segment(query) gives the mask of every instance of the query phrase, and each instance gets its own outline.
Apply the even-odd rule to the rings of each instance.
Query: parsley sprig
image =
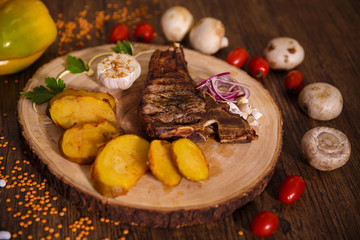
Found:
[[[64,75],[69,72],[73,74],[83,73],[84,72],[90,76],[94,74],[94,71],[90,67],[92,62],[99,57],[106,55],[113,54],[110,52],[105,52],[107,53],[102,53],[95,56],[90,60],[88,64],[80,58],[74,56],[68,55],[66,59],[68,64],[65,67],[67,71],[63,72],[58,78],[49,77],[45,78],[46,88],[42,85],[34,88],[33,91],[25,92],[20,92],[20,94],[31,100],[33,103],[40,104],[49,101],[52,97],[61,92],[66,88],[66,84],[64,82],[60,77]],[[122,41],[118,41],[116,46],[111,49],[117,53],[133,55],[134,51],[133,46],[129,41],[126,40]]]
[[[85,72],[89,71],[90,68],[89,65],[84,62],[81,58],[77,58],[74,56],[69,55],[67,56],[67,60],[68,64],[65,67],[67,70],[74,74]]]
[[[117,41],[117,43],[116,47],[110,48],[113,50],[117,53],[121,53],[126,54],[133,55],[134,49],[133,51],[133,46],[129,41],[125,40],[121,41]]]
[[[39,86],[34,88],[33,91],[25,92],[20,92],[20,94],[31,100],[33,102],[37,104],[40,104],[49,101],[52,97],[61,92],[66,88],[66,85],[62,79],[56,79],[52,77],[47,77],[46,79],[45,77],[46,88],[42,85]]]

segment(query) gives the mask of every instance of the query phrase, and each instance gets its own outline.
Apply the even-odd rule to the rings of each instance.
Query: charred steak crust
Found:
[[[139,112],[146,135],[151,139],[162,139],[173,140],[185,137],[198,142],[204,142],[209,137],[213,138],[222,143],[244,143],[249,142],[257,138],[255,131],[249,126],[247,121],[238,115],[230,112],[228,104],[217,102],[209,93],[196,89],[196,85],[189,74],[182,47],[171,47],[164,51],[156,50],[151,57],[149,64],[149,68],[147,77],[145,81],[145,85],[141,92]]]

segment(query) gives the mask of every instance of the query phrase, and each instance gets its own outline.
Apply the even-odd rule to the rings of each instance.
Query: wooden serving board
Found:
[[[235,79],[250,86],[251,95],[250,100],[251,104],[263,114],[257,132],[259,139],[248,144],[233,144],[223,145],[212,140],[197,144],[203,151],[209,163],[210,175],[209,179],[200,183],[192,182],[183,178],[180,184],[175,187],[166,187],[149,173],[145,174],[127,194],[116,198],[108,198],[101,195],[95,190],[89,174],[90,166],[80,165],[66,160],[60,153],[58,147],[58,141],[64,130],[44,120],[42,116],[46,115],[47,103],[42,104],[37,106],[35,111],[31,102],[24,97],[20,97],[18,104],[18,118],[27,145],[37,162],[40,169],[56,188],[62,194],[75,203],[104,217],[126,223],[157,227],[174,227],[205,223],[228,216],[237,209],[253,199],[263,191],[273,174],[282,146],[282,119],[280,111],[268,91],[256,80],[252,78],[245,72],[228,64],[224,61],[188,49],[184,49],[190,73],[193,78],[206,78],[219,73],[229,71]],[[85,74],[67,74],[62,78],[69,88],[94,90],[98,90],[111,93],[118,101],[117,106],[117,120],[127,133],[133,133],[143,136],[140,127],[137,112],[140,92],[147,74],[148,64],[151,54],[146,54],[138,57],[142,70],[141,76],[130,89],[124,91],[120,90],[108,90],[97,81],[95,75],[90,77]],[[44,85],[44,77],[57,77],[65,70],[66,56],[57,58],[40,68],[28,82],[23,91],[31,91],[35,86]],[[97,54],[111,51],[112,45],[104,45],[71,53],[87,62]],[[166,49],[168,46],[162,46],[142,44],[134,44],[135,53],[151,49]],[[91,66],[96,72],[96,65],[101,58]]]

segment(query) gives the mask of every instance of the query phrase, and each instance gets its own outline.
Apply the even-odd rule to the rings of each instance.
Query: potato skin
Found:
[[[76,125],[66,130],[61,137],[59,143],[60,152],[69,160],[76,163],[83,164],[89,164],[93,162],[100,148],[113,138],[118,136],[124,134],[123,128],[116,124],[105,119],[99,122],[85,123],[81,125]]]
[[[111,95],[107,93],[98,91],[91,91],[84,89],[76,89],[68,88],[54,96],[50,101],[50,106],[56,100],[66,95],[70,95],[87,96],[92,96],[99,99],[109,103],[112,109],[116,112],[116,103],[115,98]]]
[[[150,143],[146,140],[134,134],[126,134],[115,138],[108,142],[99,152],[94,162],[91,167],[91,171],[90,175],[94,182],[95,189],[104,196],[112,197],[116,197],[127,193],[130,188],[148,171],[148,152]]]
[[[148,156],[149,162],[149,167],[153,175],[159,180],[168,186],[175,186],[179,184],[182,178],[178,171],[176,166],[172,159],[172,155],[171,151],[172,145],[170,142],[163,140],[151,140]]]
[[[112,122],[116,122],[116,115],[108,102],[104,101],[92,96],[65,95],[53,101],[53,102],[50,106],[49,112],[51,118],[55,124],[65,129],[67,129],[77,124],[82,124],[88,122],[95,122],[103,120],[101,119],[106,119]]]
[[[172,143],[172,155],[178,169],[181,174],[182,175],[189,180],[194,181],[202,181],[208,179],[209,175],[209,168],[208,163],[204,155],[199,147],[193,142],[189,139],[185,138],[182,138],[177,140]]]

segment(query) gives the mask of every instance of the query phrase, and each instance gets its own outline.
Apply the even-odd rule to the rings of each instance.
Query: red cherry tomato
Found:
[[[111,43],[115,43],[118,41],[122,41],[128,39],[130,34],[129,28],[125,25],[123,24],[116,24],[112,29],[109,36],[109,42]]]
[[[297,200],[303,193],[305,188],[305,184],[304,180],[300,177],[295,175],[290,175],[283,181],[280,187],[279,194],[279,200],[283,203],[288,204],[293,202]]]
[[[252,76],[259,78],[265,77],[268,73],[269,69],[269,65],[267,61],[263,58],[258,56],[254,57],[249,61],[249,71]]]
[[[298,94],[304,87],[304,78],[301,72],[294,70],[290,72],[289,72],[286,77],[285,80],[285,88],[288,93],[293,94]]]
[[[229,54],[226,59],[226,63],[227,62],[230,64],[240,68],[243,67],[246,63],[248,59],[249,55],[247,51],[243,48],[234,48]]]
[[[278,218],[273,212],[269,211],[261,211],[255,216],[251,222],[251,229],[254,234],[261,237],[265,237],[270,235],[274,233],[276,230],[279,224],[279,222]]]
[[[137,40],[137,41],[144,42],[150,42],[152,39],[154,34],[154,30],[153,26],[150,23],[144,22],[140,24],[135,28],[135,30],[134,35]]]

